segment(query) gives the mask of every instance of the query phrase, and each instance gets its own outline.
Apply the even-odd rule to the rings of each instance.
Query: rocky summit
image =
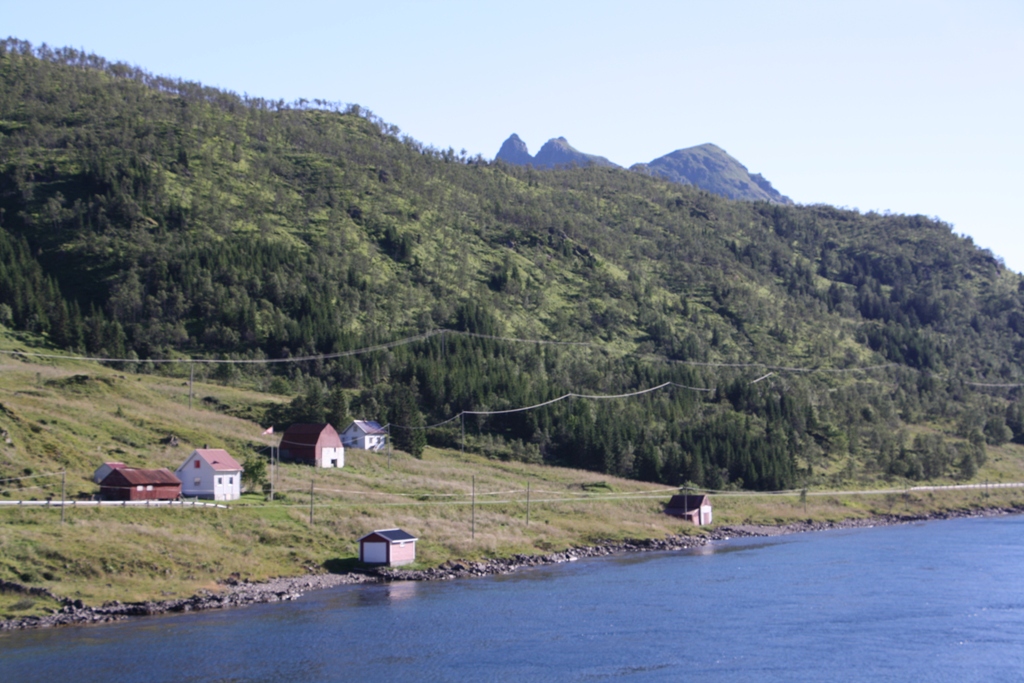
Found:
[[[518,165],[526,165],[534,163],[533,157],[529,153],[527,145],[517,134],[513,133],[502,145],[496,157],[510,163]]]
[[[751,174],[746,167],[718,146],[708,143],[675,151],[646,163],[633,164],[629,170],[683,185],[691,185],[726,198],[750,201],[765,201],[776,204],[793,205],[793,201],[779,192],[761,174]],[[527,144],[514,132],[502,145],[495,158],[511,164],[544,168],[600,166],[622,168],[603,157],[582,152],[571,146],[565,137],[552,138],[546,142],[535,156],[530,155]]]
[[[517,165],[532,165],[539,168],[551,168],[574,165],[584,167],[593,165],[617,168],[621,168],[606,158],[582,152],[574,148],[564,137],[552,138],[544,144],[536,156],[531,156],[525,143],[516,134],[512,134],[501,146],[496,158]]]
[[[750,174],[747,168],[721,148],[710,143],[678,150],[647,163],[632,165],[631,170],[685,185],[692,185],[730,199],[754,201],[766,201],[778,204],[792,205],[793,201],[779,192],[761,174]]]

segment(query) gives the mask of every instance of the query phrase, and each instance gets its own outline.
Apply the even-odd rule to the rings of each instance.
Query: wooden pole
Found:
[[[389,422],[386,427],[387,431],[386,440],[387,438],[388,468],[390,471],[391,467],[391,449],[390,426]]]
[[[313,500],[314,490],[314,479],[311,479],[310,498],[310,513],[309,522],[311,526],[313,525],[314,515],[314,504]]]
[[[464,455],[465,449],[465,412],[460,413],[461,421],[461,451]]]
[[[194,371],[194,362],[190,366],[189,394],[189,410],[192,410],[193,389]]]
[[[473,475],[472,482],[472,506],[471,529],[471,539],[475,541],[475,475]]]
[[[63,525],[65,522],[65,509],[66,487],[66,468],[62,472],[62,485],[61,508],[61,524]]]
[[[270,501],[274,502],[275,484],[276,477],[275,454],[275,448],[272,444],[271,448],[270,459],[271,470],[270,477],[271,490],[270,493]]]
[[[526,526],[530,525],[529,524],[530,516],[530,482],[528,482],[527,487],[527,495],[526,518]]]

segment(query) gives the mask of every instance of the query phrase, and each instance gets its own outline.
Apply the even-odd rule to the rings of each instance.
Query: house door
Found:
[[[362,545],[362,561],[366,563],[374,563],[385,564],[387,561],[387,544],[382,542],[364,542]]]

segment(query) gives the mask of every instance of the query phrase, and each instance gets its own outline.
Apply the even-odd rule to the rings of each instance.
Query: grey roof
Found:
[[[378,422],[370,420],[353,420],[353,424],[365,434],[384,434],[386,433],[382,426]]]
[[[359,539],[360,541],[372,535],[378,535],[386,539],[391,542],[406,541],[414,541],[419,539],[401,529],[395,528],[393,529],[377,530],[365,535]]]

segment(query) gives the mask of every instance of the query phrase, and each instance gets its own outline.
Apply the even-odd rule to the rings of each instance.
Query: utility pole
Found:
[[[530,518],[530,482],[528,482],[527,487],[527,492],[526,515],[526,526],[530,525],[529,524]]]
[[[388,467],[389,471],[391,468],[391,449],[390,426],[390,422],[386,426],[387,433],[386,437],[387,441]]]
[[[190,366],[189,392],[189,410],[192,410],[193,389],[194,371],[194,362]]]
[[[313,525],[314,515],[314,505],[313,501],[314,489],[314,479],[311,479],[310,496],[310,507],[309,522],[311,527]]]
[[[270,463],[271,467],[270,480],[271,487],[270,494],[270,501],[273,502],[274,500],[275,489],[276,471],[274,453],[275,455],[275,448],[272,444],[270,447]]]
[[[461,423],[461,450],[464,455],[465,451],[465,412],[460,413]]]
[[[65,522],[65,509],[66,487],[66,468],[62,472],[62,485],[61,508],[61,524],[63,525]]]
[[[471,540],[475,540],[475,475],[473,475],[472,480],[472,505],[471,528]]]

